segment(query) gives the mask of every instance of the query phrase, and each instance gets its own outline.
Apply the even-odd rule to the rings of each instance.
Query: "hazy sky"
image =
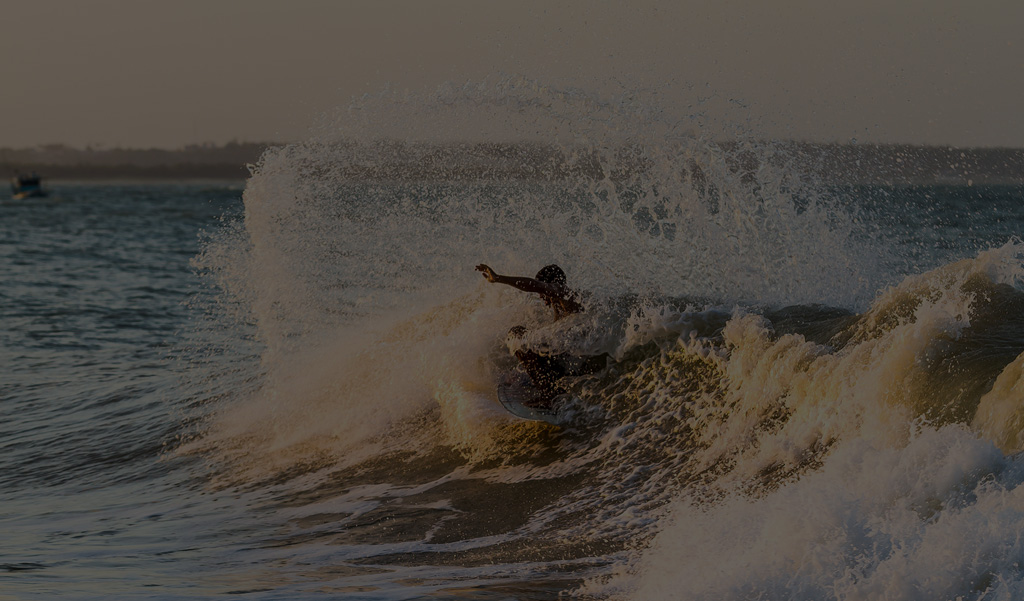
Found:
[[[522,75],[552,86],[571,86],[607,95],[651,89],[667,110],[682,110],[698,96],[709,96],[764,135],[788,138],[1024,147],[1024,2],[1017,0],[870,0],[844,1],[732,0],[673,2],[358,1],[273,0],[25,0],[5,3],[0,48],[0,147],[55,143],[174,147],[203,141],[290,141],[302,138],[315,117],[387,85],[416,92],[503,74]]]

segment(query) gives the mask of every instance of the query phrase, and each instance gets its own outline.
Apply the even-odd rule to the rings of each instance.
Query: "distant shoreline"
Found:
[[[717,145],[724,153],[724,159],[734,172],[751,172],[763,161],[784,162],[798,173],[813,176],[828,184],[843,185],[874,184],[897,185],[943,184],[958,185],[1024,185],[1024,148],[963,148],[903,145],[827,144],[793,142],[736,143],[724,142]],[[339,165],[339,169],[354,181],[409,180],[459,180],[498,178],[557,179],[572,174],[617,178],[645,168],[644,159],[628,160],[622,165],[605,165],[598,160],[594,149],[580,149],[583,159],[566,160],[565,149],[538,144],[488,143],[434,145],[389,141],[376,146],[372,155],[389,159],[377,163],[361,161]],[[180,150],[78,149],[57,145],[28,149],[0,149],[0,170],[7,178],[17,173],[37,173],[48,182],[77,181],[244,181],[250,177],[250,166],[257,164],[266,149],[279,145],[263,143],[232,143],[222,146],[191,146]],[[341,142],[335,151],[339,157],[360,156],[365,146]],[[758,151],[770,147],[771,152]]]
[[[257,163],[265,150],[275,144],[263,143],[241,143],[234,142],[224,145],[195,145],[176,150],[148,149],[81,149],[60,145],[48,145],[27,149],[0,148],[0,173],[9,178],[16,173],[37,173],[48,181],[161,180],[175,181],[186,180],[224,180],[243,181],[250,176],[249,165]]]
[[[164,166],[140,167],[129,165],[96,166],[87,164],[66,166],[58,165],[17,163],[8,165],[0,161],[0,169],[11,176],[15,173],[36,173],[43,177],[45,183],[115,181],[233,181],[244,182],[251,174],[245,165],[231,164],[180,164]]]

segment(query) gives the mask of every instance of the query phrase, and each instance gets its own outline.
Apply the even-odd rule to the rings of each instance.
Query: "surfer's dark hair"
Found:
[[[567,279],[563,270],[555,264],[544,266],[536,275],[535,279],[541,282],[558,284],[564,286],[567,284]]]
[[[506,336],[507,338],[510,337],[514,339],[520,339],[524,337],[527,332],[527,328],[521,325],[517,325],[510,328]]]

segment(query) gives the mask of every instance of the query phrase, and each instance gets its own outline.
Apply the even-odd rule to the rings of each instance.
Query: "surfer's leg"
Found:
[[[607,367],[610,357],[609,353],[603,353],[599,355],[587,356],[582,357],[583,360],[580,367],[580,375],[593,374],[603,370]]]
[[[519,349],[515,354],[530,377],[532,383],[542,394],[542,398],[549,401],[552,397],[565,392],[558,384],[559,380],[566,375],[564,367],[554,358],[526,349]]]
[[[584,355],[578,356],[567,354],[558,355],[557,360],[564,368],[564,375],[573,377],[593,374],[601,371],[607,367],[610,357],[609,353],[603,353],[599,355]]]

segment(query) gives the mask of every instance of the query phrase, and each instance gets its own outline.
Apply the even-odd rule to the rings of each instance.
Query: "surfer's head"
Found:
[[[552,264],[544,267],[536,274],[535,279],[541,282],[556,284],[562,286],[567,286],[567,281],[566,276],[563,270],[557,265]]]
[[[521,325],[517,325],[509,329],[506,336],[507,340],[521,339],[525,336],[527,332],[527,328]]]

